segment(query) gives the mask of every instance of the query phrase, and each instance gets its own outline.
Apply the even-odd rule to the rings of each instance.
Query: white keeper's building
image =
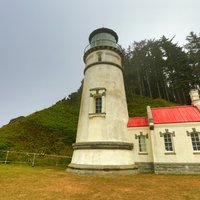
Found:
[[[189,173],[200,174],[200,100],[198,90],[191,90],[190,94],[192,105],[158,108],[153,108],[147,107],[147,117],[139,117],[129,118],[125,93],[121,61],[122,57],[121,49],[118,45],[118,36],[113,30],[106,28],[101,28],[93,31],[89,37],[89,44],[85,50],[84,57],[85,66],[84,73],[85,74],[79,118],[76,141],[73,145],[74,150],[72,160],[68,167],[68,171],[84,174],[122,174],[142,172],[165,173]]]

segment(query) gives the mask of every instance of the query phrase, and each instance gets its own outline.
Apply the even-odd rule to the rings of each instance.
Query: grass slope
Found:
[[[64,154],[71,155],[71,144],[74,142],[75,138],[79,109],[79,104],[76,102],[71,103],[71,102],[64,100],[57,103],[51,107],[32,114],[26,117],[17,119],[5,126],[0,129],[0,149],[7,149],[20,151],[37,152],[53,153],[60,154]]]
[[[129,115],[130,117],[134,117],[139,116],[137,117],[143,116],[147,116],[147,112],[146,108],[147,106],[154,107],[162,107],[177,106],[177,104],[175,103],[169,102],[163,99],[153,99],[146,97],[132,94],[127,96],[127,100]]]
[[[6,149],[19,151],[38,152],[52,153],[56,154],[71,155],[72,151],[71,145],[75,140],[79,109],[80,105],[80,91],[76,93],[72,93],[67,100],[62,100],[57,103],[49,108],[34,113],[26,117],[20,117],[11,121],[9,124],[1,128],[0,129],[0,150],[2,149],[6,150]],[[149,105],[153,107],[171,106],[175,105],[164,100],[152,99],[135,95],[129,95],[127,99],[128,99],[128,107],[130,116],[146,116],[146,106]]]

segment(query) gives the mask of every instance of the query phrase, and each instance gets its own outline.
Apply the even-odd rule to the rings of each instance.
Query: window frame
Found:
[[[143,132],[140,132],[140,134],[135,134],[135,139],[138,139],[138,154],[141,155],[147,155],[148,153],[148,148],[147,144],[148,134],[143,134]],[[143,138],[143,142],[141,142],[141,138]]]
[[[92,117],[105,117],[106,113],[105,111],[106,107],[106,101],[105,103],[106,99],[105,100],[106,96],[106,88],[97,87],[99,88],[94,88],[90,89],[90,102],[89,111],[89,115],[90,119]],[[101,99],[100,101],[100,105],[98,109],[97,108],[97,99]]]
[[[200,134],[196,132],[197,133],[191,133],[191,139],[193,150],[194,151],[200,151],[200,135],[199,137]],[[194,134],[195,137],[193,137]]]
[[[139,152],[142,153],[147,153],[146,137],[144,135],[140,135],[138,138],[139,146]]]
[[[165,129],[165,132],[160,132],[160,137],[163,137],[164,148],[165,154],[175,154],[175,150],[173,137],[175,137],[175,132],[173,131],[174,132],[169,132],[169,130],[167,129]]]
[[[166,134],[163,135],[164,139],[164,144],[166,153],[167,152],[173,152],[173,147],[172,138],[171,134],[166,133]]]
[[[200,132],[198,131],[194,128],[192,128],[192,132],[186,131],[188,136],[190,136],[191,140],[192,147],[193,153],[200,153]],[[195,140],[193,140],[194,136],[193,138],[194,133],[196,136]],[[196,146],[196,150],[195,148]]]

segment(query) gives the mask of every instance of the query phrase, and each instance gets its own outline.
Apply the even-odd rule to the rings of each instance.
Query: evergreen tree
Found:
[[[173,38],[169,39],[164,36],[157,40],[143,40],[139,42],[134,42],[128,49],[123,51],[124,55],[123,65],[125,66],[124,73],[125,83],[126,89],[128,93],[137,94],[153,98],[162,98],[167,100],[184,104],[190,103],[188,92],[192,87],[200,88],[199,82],[200,78],[200,37],[193,33],[189,33],[191,34],[187,38],[188,44],[184,47],[187,51],[186,53],[182,47],[178,46],[178,44],[173,42]]]
[[[191,34],[186,37],[187,43],[185,46],[186,51],[187,51],[189,63],[190,68],[191,66],[192,74],[191,87],[193,87],[199,89],[200,89],[200,34],[197,36],[198,35],[193,32],[191,32],[189,33]]]

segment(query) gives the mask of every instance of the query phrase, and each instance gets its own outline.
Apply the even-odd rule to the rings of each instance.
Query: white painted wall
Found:
[[[126,98],[125,93],[123,77],[121,69],[115,66],[107,64],[96,64],[86,70],[84,81],[80,112],[79,119],[76,142],[101,141],[121,141],[126,142],[128,141],[127,134],[127,127],[128,115]],[[89,117],[89,113],[91,104],[90,97],[90,89],[97,88],[99,87],[106,88],[105,105],[105,116],[96,115],[98,116]],[[102,61],[111,62],[121,66],[121,59],[119,55],[113,51],[109,50],[103,50],[99,51],[96,51],[88,55],[86,59],[86,67],[89,65],[98,61],[98,55],[100,51],[102,55]]]
[[[134,155],[132,155],[134,159],[135,162],[153,162],[152,148],[151,137],[149,127],[129,127],[128,130],[129,138],[130,142],[132,142],[134,146],[132,153]],[[148,135],[148,139],[146,139],[147,154],[143,154],[139,152],[139,139],[137,139],[136,140],[135,135],[140,135],[140,131],[141,132],[146,135],[147,133]]]
[[[197,123],[185,123],[167,124],[163,124],[155,125],[154,129],[153,131],[149,130],[149,127],[132,127],[128,128],[128,132],[130,140],[134,144],[134,148],[132,152],[133,153],[134,161],[137,162],[144,162],[167,163],[200,163],[200,151],[193,151],[192,143],[191,140],[191,136],[187,136],[187,131],[192,132],[192,128],[195,128],[199,133],[200,131],[200,122],[195,122]],[[165,132],[165,129],[168,129],[170,133],[171,132],[175,131],[175,137],[172,137],[174,150],[174,154],[171,153],[173,152],[166,152],[165,149],[164,141],[164,137],[160,137],[160,132]],[[145,134],[148,133],[148,139],[146,139],[147,143],[147,155],[141,155],[139,151],[139,143],[138,139],[135,139],[135,134],[139,135],[141,131]]]
[[[128,150],[114,150],[108,149],[110,150],[97,149],[94,149],[90,150],[74,150],[73,154],[72,163],[86,165],[95,165],[99,166],[106,165],[132,165],[134,162],[133,156],[132,155],[132,151]]]
[[[200,163],[200,151],[199,154],[194,154],[194,153],[191,140],[191,136],[188,136],[186,131],[192,132],[192,128],[196,128],[197,131],[200,131],[200,123],[198,122],[196,123],[185,123],[167,124],[163,124],[155,125],[155,127],[154,131],[152,135],[152,145],[154,148],[154,153],[153,151],[154,157],[154,162],[157,163]],[[166,154],[164,143],[164,138],[160,136],[160,132],[165,132],[165,128],[169,130],[169,132],[175,131],[175,137],[172,137],[174,148],[174,153],[176,154]]]

